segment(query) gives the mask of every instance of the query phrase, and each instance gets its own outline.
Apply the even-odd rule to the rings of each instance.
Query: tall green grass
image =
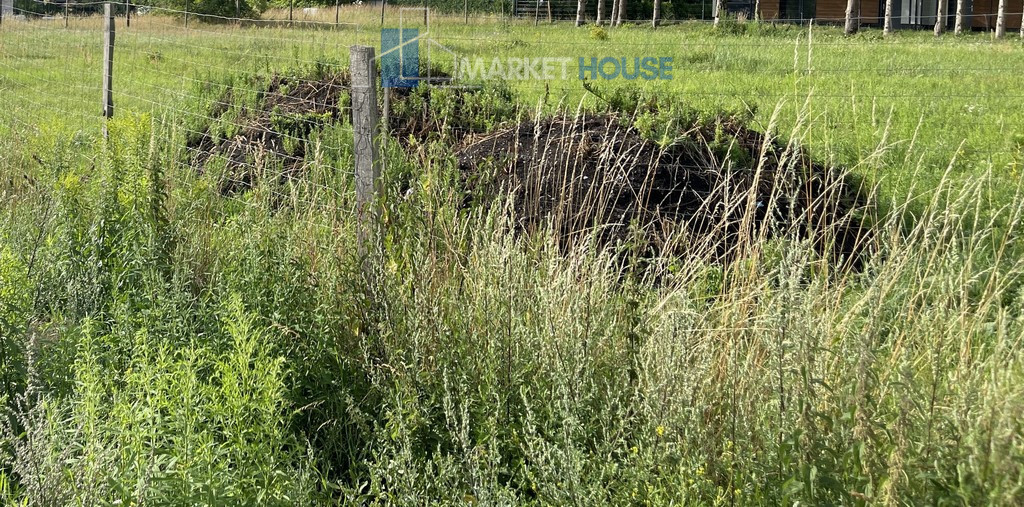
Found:
[[[916,112],[847,112],[861,127],[850,132],[864,143],[841,144],[839,135],[816,146],[865,175],[907,171],[901,185],[883,186],[886,212],[877,218],[876,250],[862,272],[841,272],[796,235],[747,244],[741,260],[724,266],[698,252],[685,258],[654,259],[649,270],[631,269],[619,253],[585,242],[566,250],[551,233],[518,235],[509,208],[461,209],[463,197],[449,147],[425,145],[418,160],[389,144],[380,228],[369,277],[360,271],[351,180],[343,170],[352,160],[344,126],[315,133],[325,147],[310,154],[303,178],[281,180],[260,174],[251,190],[227,197],[218,192],[220,173],[182,165],[191,115],[220,93],[186,86],[172,110],[139,115],[126,98],[106,142],[73,119],[35,118],[11,98],[0,140],[0,255],[0,502],[11,505],[155,504],[252,505],[479,503],[750,504],[1019,504],[1023,499],[1024,261],[1019,257],[1024,194],[1014,163],[981,148],[931,165],[919,139],[964,136],[926,124],[915,138]],[[831,117],[812,105],[768,128],[815,147]],[[13,81],[28,83],[40,67],[19,67]],[[993,135],[991,121],[961,127]],[[66,93],[37,100],[71,104]],[[1015,119],[986,108],[984,118]],[[950,55],[977,49],[951,45]]]
[[[966,187],[946,177],[909,228],[902,223],[903,204],[879,224],[878,251],[862,273],[832,273],[810,244],[794,238],[750,245],[743,261],[724,266],[691,257],[657,280],[623,268],[610,251],[583,244],[568,252],[541,237],[515,235],[505,209],[458,211],[458,191],[446,184],[453,167],[441,161],[415,176],[412,194],[390,186],[384,213],[387,226],[370,281],[358,272],[349,190],[330,195],[314,184],[265,180],[246,195],[222,198],[213,182],[173,163],[169,150],[183,135],[145,117],[118,119],[95,168],[53,166],[32,184],[8,183],[2,272],[4,359],[20,367],[6,370],[2,495],[9,503],[308,504],[343,499],[365,503],[745,503],[1017,503],[1021,496],[1022,316],[1021,260],[1004,257],[1018,237],[1024,199],[1001,205],[986,199],[989,174]],[[388,165],[395,175],[410,161],[397,155]]]

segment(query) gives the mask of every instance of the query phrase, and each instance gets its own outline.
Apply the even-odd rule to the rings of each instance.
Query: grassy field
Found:
[[[734,263],[697,252],[633,263],[629,247],[607,248],[595,242],[559,246],[557,233],[518,234],[514,209],[462,207],[464,190],[445,134],[418,145],[387,141],[381,216],[385,225],[368,279],[356,249],[350,124],[312,130],[300,179],[255,178],[250,189],[226,196],[217,172],[191,166],[185,148],[198,132],[231,131],[273,76],[322,77],[347,69],[349,44],[380,45],[379,10],[346,7],[341,27],[230,26],[148,15],[118,26],[114,73],[116,114],[103,141],[100,99],[102,35],[95,17],[0,25],[0,486],[0,503],[14,505],[153,504],[159,505],[464,504],[1019,504],[1024,501],[1024,264],[1020,225],[1024,212],[1024,45],[979,34],[936,39],[928,33],[900,32],[890,39],[871,29],[846,39],[836,28],[730,24],[715,30],[703,24],[607,29],[438,17],[430,38],[466,57],[669,56],[676,62],[671,81],[593,83],[605,98],[634,89],[645,110],[630,120],[672,140],[679,111],[742,116],[755,129],[801,145],[820,164],[845,168],[874,191],[874,248],[863,269],[845,272],[796,233],[748,244]],[[577,80],[508,82],[517,115],[540,116],[608,107]],[[465,104],[440,93],[427,102],[461,125],[497,123],[504,102]],[[453,63],[437,50],[434,67],[449,71]],[[230,88],[226,114],[212,115]]]

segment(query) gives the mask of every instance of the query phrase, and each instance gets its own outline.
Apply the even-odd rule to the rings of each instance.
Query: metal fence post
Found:
[[[373,46],[350,46],[350,69],[352,82],[351,99],[355,165],[355,182],[358,226],[357,237],[357,247],[358,253],[363,262],[364,273],[368,274],[367,256],[376,226],[377,215],[373,203],[377,188],[380,174],[380,166],[378,158],[378,135],[379,125],[376,84],[375,55]]]
[[[108,2],[104,4],[104,49],[102,90],[103,114],[105,120],[103,131],[106,137],[106,120],[112,117],[114,113],[114,109],[112,95],[112,78],[115,35],[114,8],[112,3]]]

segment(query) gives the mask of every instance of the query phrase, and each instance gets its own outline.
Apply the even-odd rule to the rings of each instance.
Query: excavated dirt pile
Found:
[[[858,268],[871,232],[862,219],[867,214],[868,202],[848,176],[813,163],[800,147],[769,139],[733,116],[699,121],[672,131],[675,141],[664,146],[647,139],[630,118],[613,113],[590,113],[523,121],[515,96],[507,89],[460,90],[432,88],[414,91],[389,90],[392,107],[390,134],[408,149],[434,141],[453,146],[466,192],[466,205],[490,206],[499,199],[513,206],[520,230],[527,231],[553,226],[565,243],[592,236],[604,244],[633,246],[646,254],[703,254],[726,261],[740,254],[745,246],[776,237],[810,237],[821,253]],[[347,121],[348,75],[332,74],[315,80],[274,76],[254,100],[236,100],[230,88],[208,113],[211,120],[188,140],[192,165],[202,172],[222,163],[221,193],[230,194],[250,188],[259,171],[271,165],[284,178],[301,176],[309,137],[320,127]]]
[[[845,176],[814,164],[797,148],[766,140],[765,136],[731,119],[693,126],[666,148],[642,137],[632,123],[612,114],[587,114],[574,117],[563,116],[525,122],[487,134],[469,135],[457,148],[458,164],[473,202],[488,206],[496,196],[506,196],[516,211],[521,229],[530,230],[552,224],[565,240],[592,234],[604,243],[628,241],[654,254],[705,251],[709,256],[728,261],[747,243],[779,236],[813,238],[819,250],[858,268],[870,232],[860,221],[868,201]]]
[[[260,92],[255,107],[234,104],[235,97],[230,87],[209,111],[210,123],[205,129],[189,139],[188,146],[193,166],[203,172],[214,160],[227,166],[220,190],[224,194],[231,194],[251,187],[257,170],[272,162],[281,164],[282,176],[290,177],[299,173],[303,167],[308,137],[317,127],[343,121],[342,101],[349,93],[349,75],[338,73],[319,79],[302,79],[278,76],[271,78],[266,90]],[[225,123],[231,128],[214,132],[213,127],[230,111],[237,114]]]

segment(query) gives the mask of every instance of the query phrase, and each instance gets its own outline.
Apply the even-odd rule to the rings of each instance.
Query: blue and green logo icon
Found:
[[[420,80],[419,71],[419,41],[420,37],[418,29],[386,28],[381,30],[381,44],[380,63],[383,88],[408,88],[417,86]]]

